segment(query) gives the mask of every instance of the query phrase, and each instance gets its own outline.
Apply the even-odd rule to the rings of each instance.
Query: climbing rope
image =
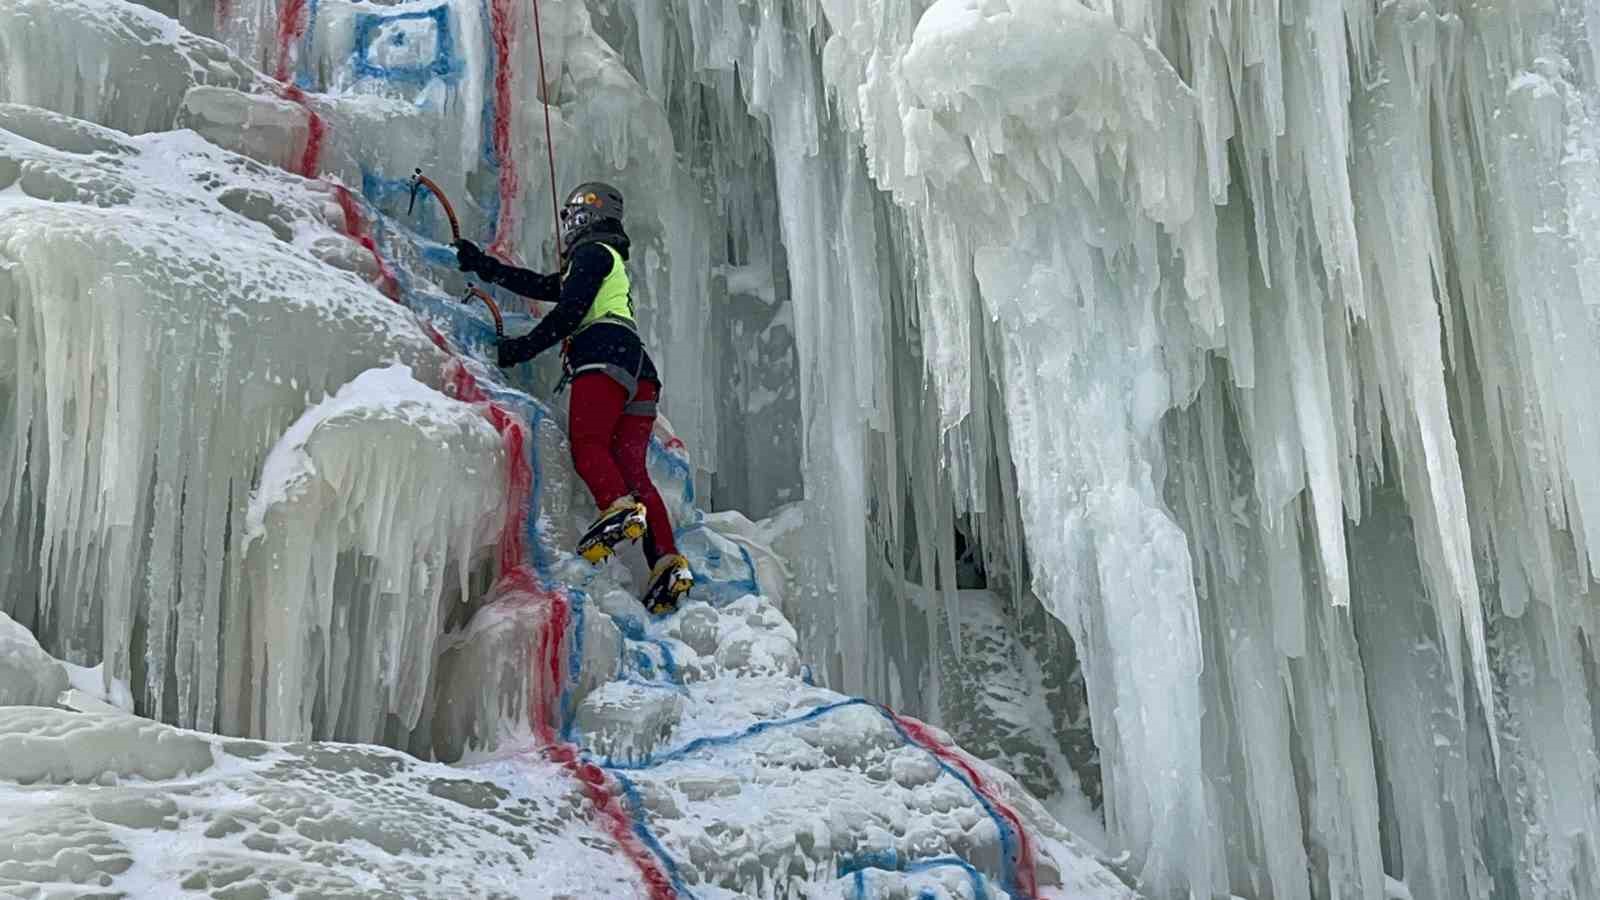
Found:
[[[542,47],[542,29],[539,0],[532,0],[539,71],[539,93],[543,107],[544,122],[545,126],[555,240],[558,262],[564,254],[561,237],[558,192],[556,181],[555,160],[550,117],[550,108],[544,58]]]

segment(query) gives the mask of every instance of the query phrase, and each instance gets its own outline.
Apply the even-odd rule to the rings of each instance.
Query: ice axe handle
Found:
[[[436,183],[422,173],[421,169],[417,167],[412,178],[410,202],[408,206],[408,216],[413,212],[419,188],[426,187],[437,200],[443,209],[449,222],[452,234],[452,243],[460,242],[461,238],[458,219],[449,200]]]
[[[499,307],[492,297],[474,285],[468,285],[466,294],[462,299],[462,303],[468,303],[475,299],[481,300],[487,307],[494,322],[495,331],[498,338],[504,338],[504,331],[503,318]]]

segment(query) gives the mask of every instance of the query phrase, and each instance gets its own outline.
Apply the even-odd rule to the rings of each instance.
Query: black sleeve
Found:
[[[561,282],[559,275],[542,273],[509,265],[485,254],[482,262],[477,264],[476,273],[484,280],[504,287],[520,295],[537,301],[550,302],[556,301]]]
[[[560,299],[558,305],[543,318],[529,334],[501,341],[498,361],[501,366],[511,366],[531,359],[553,346],[575,331],[590,308],[602,284],[615,263],[609,252],[598,244],[587,244],[577,249],[565,279],[560,282]]]

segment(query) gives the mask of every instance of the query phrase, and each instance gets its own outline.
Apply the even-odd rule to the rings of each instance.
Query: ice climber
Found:
[[[677,551],[669,515],[647,471],[646,456],[661,391],[661,379],[637,332],[626,264],[631,241],[623,229],[623,198],[616,188],[594,181],[577,186],[559,213],[565,268],[560,274],[544,274],[504,264],[465,239],[455,243],[460,269],[535,300],[558,304],[527,334],[499,342],[497,363],[502,367],[516,366],[563,342],[563,368],[570,382],[569,433],[573,463],[601,512],[578,544],[578,552],[594,565],[606,560],[621,541],[645,538],[644,550],[653,571],[642,602],[653,614],[671,612],[694,581],[686,560]]]

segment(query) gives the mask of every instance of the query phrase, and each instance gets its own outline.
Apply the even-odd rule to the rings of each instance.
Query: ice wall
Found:
[[[269,448],[308,404],[383,358],[405,360],[420,376],[442,385],[444,356],[404,312],[343,267],[359,271],[371,258],[344,233],[341,208],[327,189],[300,183],[178,132],[141,141],[32,107],[0,106],[0,179],[6,186],[0,242],[8,273],[0,281],[0,305],[13,329],[0,435],[5,533],[0,590],[7,611],[71,661],[106,664],[108,676],[136,682],[145,707],[186,723],[215,723],[220,699],[219,634],[243,635],[250,602],[243,569],[246,500]]]
[[[961,620],[952,526],[979,543],[989,578],[1036,591],[1071,630],[1081,654],[1105,783],[1107,827],[1158,896],[1381,896],[1386,872],[1419,897],[1584,896],[1595,892],[1593,577],[1596,436],[1585,390],[1600,365],[1600,322],[1593,286],[1595,12],[1585,3],[1242,3],[834,2],[683,5],[634,15],[641,60],[667,59],[764,121],[770,139],[800,367],[804,475],[821,585],[872,585],[880,603],[865,609],[824,591],[799,616],[807,639],[833,643],[833,677],[886,694],[938,687],[941,674],[901,664],[940,635],[889,634],[900,572],[939,589],[954,621]]]
[[[1070,630],[1081,665],[1111,839],[1155,896],[1381,897],[1388,876],[1419,897],[1585,897],[1599,892],[1593,588],[1600,449],[1587,390],[1600,365],[1595,278],[1595,11],[1577,0],[1516,3],[952,0],[678,3],[542,0],[559,181],[604,174],[629,194],[647,328],[667,367],[669,413],[715,474],[714,493],[752,509],[804,495],[780,544],[796,585],[788,609],[831,684],[936,711],[963,694],[964,640],[1010,641],[1033,594]],[[313,160],[388,213],[403,213],[403,179],[418,163],[441,174],[475,235],[531,262],[545,259],[542,132],[525,4],[189,1],[160,5],[299,90],[194,76],[187,52],[169,56],[185,101],[174,115],[214,141],[293,171]],[[8,99],[60,108],[107,92],[7,77]],[[425,212],[398,252],[404,264],[441,257],[442,222]],[[1009,596],[1009,616],[968,616],[958,588],[984,586]],[[312,244],[375,282],[372,258],[343,237]],[[458,54],[440,56],[440,34],[401,17],[445,22]],[[1083,718],[1052,700],[1049,711],[1081,732]],[[26,19],[39,5],[15,0],[0,9]],[[0,338],[25,334],[14,313]],[[20,360],[0,353],[0,378]]]
[[[224,651],[235,687],[223,695],[245,697],[225,718],[225,730],[282,739],[312,735],[368,740],[383,733],[387,715],[409,725],[417,724],[429,693],[437,644],[453,608],[472,595],[468,584],[481,549],[494,543],[505,517],[507,456],[499,434],[480,410],[418,383],[404,366],[367,370],[301,416],[267,454],[245,518],[246,573],[251,597],[278,601],[252,605],[249,642],[229,642]]]
[[[452,853],[479,838],[496,847],[487,877],[543,892],[623,894],[613,876],[639,876],[652,897],[687,877],[716,897],[835,888],[852,896],[922,894],[1129,897],[1130,891],[1005,775],[953,747],[948,735],[884,707],[817,687],[775,602],[800,580],[769,542],[803,531],[794,508],[772,523],[700,510],[690,452],[663,418],[649,460],[699,578],[694,607],[664,624],[639,621],[637,561],[595,572],[566,550],[587,513],[565,459],[558,413],[487,370],[487,323],[439,289],[454,281],[437,219],[389,217],[404,193],[371,167],[436,153],[474,129],[484,133],[458,178],[466,227],[511,257],[535,254],[515,206],[532,203],[513,174],[528,161],[508,136],[526,110],[459,109],[447,47],[468,6],[291,4],[278,11],[277,48],[258,61],[285,78],[257,77],[223,49],[121,0],[67,7],[59,21],[19,0],[11,28],[52,28],[52,41],[7,43],[7,70],[63,77],[8,83],[0,117],[0,248],[6,405],[0,418],[7,494],[3,576],[14,666],[5,670],[4,701],[31,705],[8,716],[4,802],[16,823],[0,863],[0,887],[75,883],[140,892],[153,880],[237,894],[259,889],[370,890],[420,880],[401,856]],[[714,374],[773,378],[760,354],[785,355],[782,279],[770,277],[773,247],[743,239],[715,254],[646,202],[637,230],[645,269],[661,278],[675,240],[716,259],[718,287],[755,310],[730,316],[732,330],[759,327],[756,350]],[[575,781],[576,795],[545,791],[539,816],[488,814],[506,794],[485,784],[409,778],[413,766],[384,751],[311,743],[272,747],[155,725],[154,718],[269,739],[380,742],[438,759],[494,750],[507,780]],[[572,39],[561,58],[573,82],[615,81],[610,103],[635,106],[646,155],[661,155],[659,119],[574,5],[550,21]],[[73,57],[74,34],[102,45],[111,66],[139,62],[168,104],[131,119],[108,79]],[[705,329],[707,302],[662,310],[657,340],[696,366],[719,358],[672,328]],[[524,828],[610,849],[639,868],[553,864],[563,841],[516,840]],[[175,49],[198,48],[252,77],[211,84]],[[730,488],[755,494],[775,486],[782,459],[745,467]],[[502,58],[508,47],[508,8],[490,6],[476,22]],[[387,794],[358,824],[325,809],[349,803],[347,791]],[[498,63],[462,83],[504,109]],[[727,408],[774,422],[793,390]],[[482,852],[431,888],[474,893],[452,879],[485,877]],[[572,891],[520,869],[530,858],[586,884]],[[37,783],[86,782],[112,789],[124,777],[163,785],[64,793]],[[319,824],[286,831],[275,814],[309,808]],[[744,781],[776,800],[751,818]],[[605,141],[623,155],[636,135],[625,121]],[[597,835],[563,817],[579,796]],[[594,739],[622,758],[591,758],[579,742]],[[30,631],[57,651],[94,669],[49,659]],[[229,860],[235,843],[272,861]],[[757,454],[771,436],[745,436],[741,452]],[[533,735],[548,766],[519,754]],[[692,429],[719,429],[689,405]],[[486,814],[461,818],[445,800]],[[398,798],[414,822],[384,804]]]

